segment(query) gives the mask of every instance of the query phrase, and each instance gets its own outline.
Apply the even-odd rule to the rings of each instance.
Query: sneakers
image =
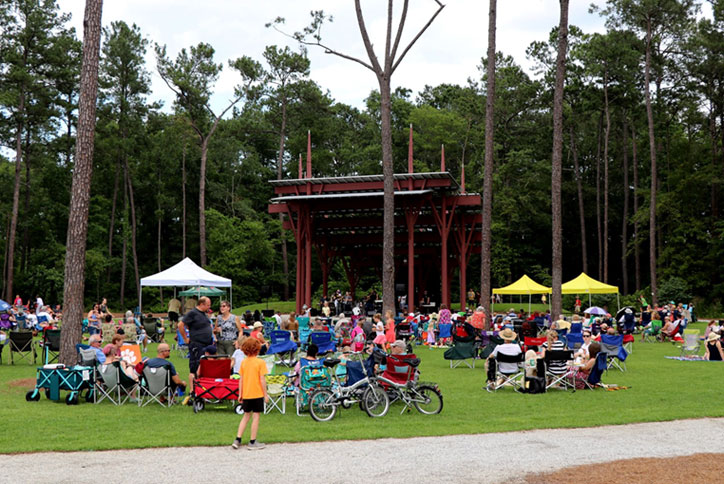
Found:
[[[235,439],[233,443],[232,442],[232,447],[233,449],[237,449],[241,446],[241,442],[240,439]]]
[[[251,443],[247,445],[247,449],[250,450],[257,450],[265,448],[265,444],[257,441],[258,442]]]

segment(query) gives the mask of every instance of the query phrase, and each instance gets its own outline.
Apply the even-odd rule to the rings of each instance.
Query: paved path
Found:
[[[724,417],[579,429],[565,429],[454,436],[269,445],[265,449],[252,452],[244,448],[235,451],[229,446],[217,447],[169,448],[112,451],[2,455],[0,482],[112,483],[119,482],[225,482],[284,483],[302,481],[325,483],[368,483],[405,482],[428,483],[508,483],[517,481],[528,472],[549,471],[575,464],[587,464],[624,458],[677,456],[705,452],[721,452],[724,447]]]

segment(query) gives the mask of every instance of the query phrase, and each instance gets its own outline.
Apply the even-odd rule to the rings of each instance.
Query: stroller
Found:
[[[198,374],[201,375],[193,380],[193,388],[191,393],[193,400],[193,409],[194,413],[198,413],[204,409],[206,403],[216,404],[231,400],[234,404],[234,409],[237,414],[243,414],[242,404],[238,403],[239,391],[239,379],[230,379],[231,368],[230,363],[230,359],[225,357],[219,357],[203,356],[200,360]]]

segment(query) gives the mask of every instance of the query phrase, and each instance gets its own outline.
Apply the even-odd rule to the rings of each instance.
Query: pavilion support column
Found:
[[[460,303],[461,311],[464,311],[466,306],[466,295],[467,291],[466,284],[466,260],[467,258],[465,254],[459,254],[459,271],[460,293]]]
[[[408,312],[414,312],[416,304],[415,297],[415,263],[414,236],[415,224],[420,212],[419,206],[409,207],[408,208],[405,213],[405,217],[408,235],[407,239],[408,249],[407,257],[408,263],[407,294]]]
[[[443,303],[450,307],[449,283],[448,262],[448,247],[447,242],[457,203],[457,198],[453,198],[452,203],[448,204],[449,202],[447,197],[443,196],[440,200],[441,207],[439,211],[431,198],[431,207],[441,239],[441,298]]]
[[[458,222],[454,234],[459,256],[460,296],[461,308],[465,307],[467,300],[466,296],[467,290],[466,271],[471,251],[472,239],[475,232],[475,226],[477,222],[475,217],[465,216],[467,215],[461,212],[457,218]],[[470,224],[468,230],[468,223]]]
[[[311,269],[312,256],[311,237],[311,215],[308,207],[304,214],[305,220],[305,231],[306,235],[305,240],[305,303],[311,309],[312,292]]]
[[[297,245],[296,272],[296,295],[295,300],[296,313],[301,314],[304,296],[303,280],[304,282],[303,269],[304,271],[303,257],[304,249],[301,211],[298,207],[297,209],[287,208],[287,213],[288,219],[295,237],[296,247]],[[296,211],[296,220],[293,216],[294,211]]]
[[[328,282],[330,270],[336,259],[336,255],[330,248],[328,239],[325,237],[322,243],[314,244],[317,250],[317,254],[320,262],[320,266],[322,273],[323,296],[328,297]]]

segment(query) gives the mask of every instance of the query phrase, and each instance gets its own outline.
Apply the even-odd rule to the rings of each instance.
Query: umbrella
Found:
[[[607,314],[607,312],[603,309],[599,307],[593,306],[584,311],[584,313],[586,313],[594,315],[603,316]]]
[[[10,309],[11,307],[11,305],[6,302],[2,300],[0,300],[0,311],[6,311]]]
[[[616,321],[620,321],[623,316],[628,312],[633,313],[635,314],[635,310],[633,307],[627,306],[622,308],[616,313],[615,318]]]

